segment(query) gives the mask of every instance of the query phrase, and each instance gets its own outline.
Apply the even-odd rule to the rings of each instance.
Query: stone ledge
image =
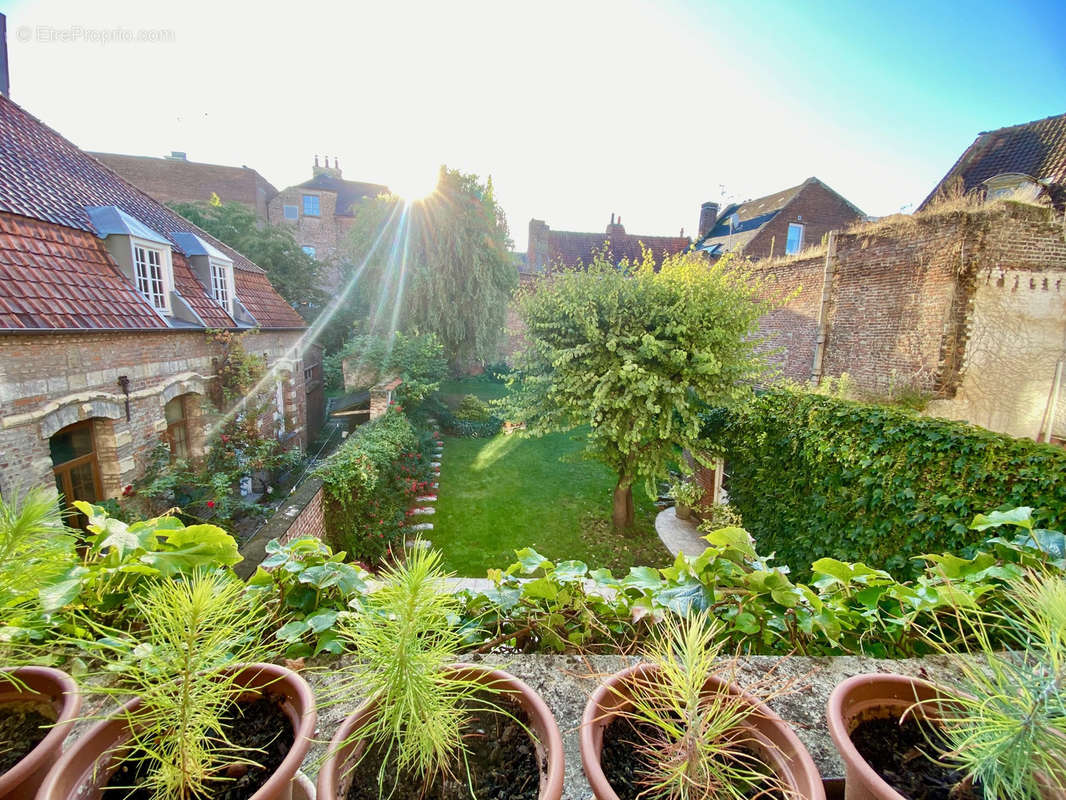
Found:
[[[271,517],[255,534],[250,540],[240,547],[240,553],[245,559],[234,566],[234,571],[243,579],[250,577],[266,556],[265,546],[270,540],[283,538],[300,514],[323,486],[320,478],[308,478],[276,509]]]

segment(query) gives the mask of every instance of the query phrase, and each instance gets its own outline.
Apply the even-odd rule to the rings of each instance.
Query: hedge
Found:
[[[394,542],[402,539],[411,500],[427,486],[429,468],[428,461],[420,451],[415,433],[409,421],[394,404],[383,416],[356,429],[345,442],[314,474],[323,481],[326,502],[325,529],[330,544],[334,549],[346,551],[350,558],[370,562],[380,559]]]
[[[861,562],[905,575],[917,574],[921,566],[912,559],[926,552],[961,551],[981,539],[967,526],[976,513],[1022,505],[1031,506],[1037,526],[1060,529],[1066,522],[1066,452],[1054,446],[998,434],[964,423],[918,416],[914,412],[795,391],[773,390],[760,395],[746,410],[733,415],[713,415],[705,429],[709,444],[726,450],[729,500],[758,544],[760,552],[773,552],[802,576],[812,562],[822,557]]]

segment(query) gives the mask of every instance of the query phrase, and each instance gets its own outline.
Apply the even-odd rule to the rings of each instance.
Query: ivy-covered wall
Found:
[[[754,535],[760,553],[773,552],[802,576],[810,563],[822,557],[862,562],[906,576],[919,568],[910,559],[922,553],[960,550],[981,540],[968,526],[975,515],[992,509],[1031,505],[1035,522],[1043,528],[1061,528],[1066,522],[1066,453],[1061,448],[997,434],[963,423],[919,416],[906,410],[846,401],[822,395],[776,390],[760,395],[747,410],[731,417],[718,416],[705,428],[709,445],[725,446],[730,504],[742,514],[744,527]]]

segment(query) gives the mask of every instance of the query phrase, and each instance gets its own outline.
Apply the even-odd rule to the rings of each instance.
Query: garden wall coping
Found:
[[[273,539],[282,539],[307,505],[311,502],[322,486],[322,479],[312,477],[306,480],[278,507],[269,520],[262,525],[251,539],[238,549],[244,559],[233,567],[235,573],[244,580],[251,576],[266,556],[266,544]]]

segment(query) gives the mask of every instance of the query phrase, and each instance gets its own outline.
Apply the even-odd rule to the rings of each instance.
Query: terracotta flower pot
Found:
[[[52,706],[56,715],[55,724],[33,750],[8,771],[0,776],[0,797],[4,800],[32,800],[49,770],[61,754],[63,742],[70,730],[71,722],[80,709],[81,701],[76,684],[70,676],[56,669],[30,666],[10,670],[18,684],[0,684],[0,706],[7,703],[38,703]]]
[[[461,679],[475,680],[499,690],[519,705],[528,717],[528,726],[536,737],[535,746],[540,778],[539,800],[559,800],[562,794],[565,763],[561,736],[554,717],[540,696],[524,682],[506,672],[479,665],[467,664],[455,664],[450,669],[452,674]],[[321,800],[343,800],[349,788],[349,781],[344,780],[353,759],[361,749],[362,741],[356,740],[345,746],[341,745],[365,724],[374,712],[376,702],[371,700],[364,703],[343,721],[332,738],[327,758],[318,774],[317,797]]]
[[[785,721],[758,700],[734,684],[712,675],[703,686],[707,694],[725,691],[741,698],[755,709],[744,727],[745,737],[760,749],[759,755],[788,789],[790,797],[825,800],[825,793],[818,769],[806,748]],[[630,704],[630,688],[633,681],[650,677],[658,670],[654,664],[642,663],[615,674],[595,690],[586,704],[579,733],[581,757],[585,774],[597,800],[618,800],[618,795],[611,787],[601,767],[600,760],[605,730]]]
[[[299,675],[283,667],[262,663],[239,665],[237,682],[243,690],[238,700],[252,700],[264,694],[283,696],[282,708],[292,726],[293,744],[279,767],[249,800],[291,800],[293,780],[308,750],[317,720],[314,698],[310,687]],[[101,721],[76,740],[48,774],[35,800],[96,800],[121,761],[113,754],[131,739],[127,717],[120,712]],[[135,711],[140,705],[140,698],[134,698],[123,707],[125,711]]]
[[[846,771],[845,800],[907,800],[904,796],[897,792],[871,768],[852,743],[850,735],[859,724],[868,720],[885,718],[900,719],[916,702],[932,700],[939,696],[935,687],[926,681],[899,675],[875,673],[855,676],[843,681],[835,687],[828,702],[827,715],[830,735],[844,762]]]

